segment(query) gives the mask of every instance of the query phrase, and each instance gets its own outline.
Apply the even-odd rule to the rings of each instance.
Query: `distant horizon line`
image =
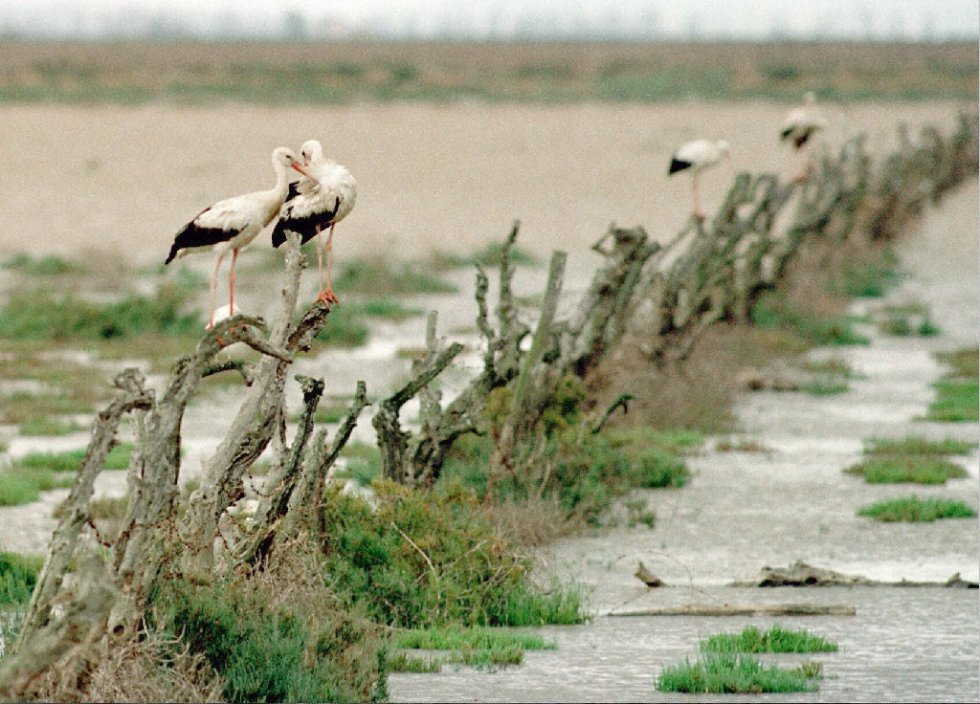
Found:
[[[100,35],[57,35],[31,34],[0,31],[0,39],[7,41],[42,42],[58,43],[69,42],[89,43],[102,41],[164,43],[168,42],[297,44],[319,42],[342,43],[373,42],[452,44],[524,43],[529,44],[587,43],[632,44],[679,43],[696,44],[900,44],[955,44],[980,41],[980,33],[953,34],[926,37],[904,36],[879,36],[827,35],[813,36],[775,35],[762,37],[678,35],[668,35],[643,37],[564,35],[547,36],[535,35],[461,36],[456,37],[378,34],[356,34],[341,36],[318,35],[302,37],[252,34],[228,35],[215,34],[127,35],[108,33]]]

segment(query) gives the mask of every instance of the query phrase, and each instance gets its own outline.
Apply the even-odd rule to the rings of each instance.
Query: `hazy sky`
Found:
[[[472,37],[524,35],[606,35],[633,36],[765,38],[775,33],[795,38],[824,37],[899,39],[977,36],[980,17],[978,0],[820,0],[808,3],[779,0],[551,0],[433,0],[208,0],[0,0],[0,33],[33,36],[99,36],[106,33],[139,35],[151,30],[160,33],[274,35],[296,30],[311,35],[377,34],[430,37]]]

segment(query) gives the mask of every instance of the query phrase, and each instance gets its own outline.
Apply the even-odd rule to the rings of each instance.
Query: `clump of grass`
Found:
[[[231,702],[377,701],[385,698],[383,674],[379,674],[379,666],[384,657],[381,644],[362,623],[338,610],[327,608],[316,621],[305,617],[302,602],[291,606],[273,603],[273,596],[237,581],[195,586],[184,580],[172,580],[162,584],[152,596],[151,620],[179,638],[191,651],[202,655],[222,678],[224,700]]]
[[[386,663],[387,668],[390,672],[413,673],[436,673],[441,672],[445,660],[438,657],[422,657],[414,656],[404,652],[396,652],[388,656]]]
[[[972,518],[977,516],[976,510],[961,501],[930,497],[922,499],[914,495],[909,497],[879,502],[862,507],[858,510],[857,515],[871,518],[875,520],[887,522],[930,522],[941,519]]]
[[[812,691],[816,688],[801,669],[783,669],[775,665],[765,665],[756,657],[740,653],[718,653],[703,656],[693,663],[687,660],[682,664],[665,667],[657,680],[657,687],[660,691],[673,692],[714,694],[753,693],[782,693]]]
[[[807,393],[814,396],[820,396],[835,395],[849,391],[849,385],[845,379],[837,377],[838,378],[827,378],[817,379],[807,382],[802,386],[802,390]]]
[[[381,459],[380,450],[374,445],[356,441],[347,443],[341,453],[341,457],[345,458],[346,464],[344,470],[336,472],[339,477],[350,477],[363,486],[369,486],[381,473]]]
[[[920,304],[910,304],[901,306],[889,306],[884,309],[885,317],[879,321],[879,328],[883,333],[898,336],[934,336],[939,334],[939,330],[932,321],[927,308]]]
[[[482,249],[469,255],[464,256],[444,253],[438,253],[433,256],[433,263],[438,268],[459,268],[477,265],[488,267],[498,266],[503,262],[504,245],[499,242],[492,242]],[[516,246],[512,246],[509,255],[510,262],[515,265],[535,266],[540,264],[540,260],[528,252]]]
[[[977,421],[980,417],[980,386],[978,386],[978,361],[980,353],[977,348],[966,348],[952,352],[936,354],[939,361],[950,366],[952,371],[933,385],[936,390],[936,399],[930,406],[925,417],[926,420],[955,422],[960,421]]]
[[[656,526],[656,515],[654,511],[649,509],[646,498],[629,499],[624,503],[627,513],[627,525],[632,528],[641,523],[652,530]]]
[[[754,438],[724,438],[717,441],[715,445],[715,451],[720,452],[743,452],[756,453],[769,452],[770,448]]]
[[[980,386],[976,380],[964,379],[943,379],[932,384],[936,390],[936,398],[930,405],[924,418],[931,421],[952,422],[977,421],[980,417]]]
[[[701,641],[700,648],[703,652],[790,653],[834,652],[838,650],[838,645],[803,629],[798,630],[784,629],[777,624],[763,632],[753,626],[747,627],[738,633],[725,633],[712,635]]]
[[[335,278],[335,287],[340,291],[349,291],[372,295],[387,295],[437,293],[451,293],[456,291],[456,287],[426,272],[419,264],[410,262],[395,263],[383,258],[353,260],[346,263]]]
[[[21,467],[14,467],[6,471],[0,473],[0,506],[11,506],[28,504],[38,500],[42,491],[70,487],[74,481],[74,476],[56,472],[46,468],[38,469],[33,469]]]
[[[0,604],[26,604],[29,600],[44,561],[44,557],[0,551]]]
[[[183,313],[187,294],[186,290],[174,284],[164,284],[159,287],[155,295],[149,297],[130,293],[120,300],[103,304],[91,302],[74,295],[57,296],[46,290],[15,293],[0,311],[0,336],[12,339],[49,340],[60,342],[127,339],[154,332],[172,337],[195,336],[202,332],[197,316]]]
[[[56,255],[47,255],[39,257],[35,257],[26,253],[19,253],[1,263],[0,268],[16,270],[33,277],[42,276],[53,276],[85,271],[82,266]]]
[[[890,250],[884,250],[880,256],[871,261],[844,264],[831,284],[831,290],[851,298],[858,297],[872,297],[879,298],[901,281],[902,275],[898,267],[898,257]]]
[[[450,651],[450,654],[434,658],[410,658],[405,656],[396,662],[413,671],[436,671],[445,663],[460,663],[479,668],[493,668],[522,663],[525,650],[555,649],[556,645],[535,634],[518,632],[501,628],[447,626],[448,627],[397,631],[392,640],[392,648]]]
[[[942,363],[951,367],[951,371],[948,376],[952,378],[978,378],[978,367],[980,367],[980,351],[976,348],[966,348],[950,352],[944,352],[936,353],[936,358]]]
[[[28,381],[38,388],[2,394],[0,406],[0,422],[13,424],[36,423],[36,428],[43,429],[47,419],[68,414],[91,413],[95,404],[105,399],[110,388],[108,383],[96,383],[102,375],[93,365],[81,362],[54,352],[40,352],[36,342],[30,341],[3,339],[0,345],[4,353],[0,357],[0,388],[6,379]]]
[[[57,471],[61,472],[76,471],[80,469],[86,453],[84,448],[56,453],[36,452],[27,454],[15,462],[15,467]],[[127,442],[118,444],[107,453],[102,468],[109,470],[120,470],[128,468],[133,448],[133,444]]]
[[[314,414],[314,422],[318,423],[335,424],[341,421],[347,414],[349,410],[348,404],[340,401],[321,400]],[[302,413],[297,413],[290,417],[291,422],[297,422],[302,418]]]
[[[395,483],[379,480],[374,483],[374,507],[358,496],[344,495],[336,487],[329,492],[323,508],[325,571],[333,588],[364,610],[373,621],[402,628],[423,628],[448,624],[524,626],[551,623],[576,623],[582,620],[580,596],[574,590],[541,590],[530,581],[531,561],[512,555],[496,534],[491,520],[474,493],[457,484],[441,484],[429,492],[412,491]]]
[[[20,424],[19,429],[20,436],[61,436],[70,434],[84,429],[84,427],[75,421],[63,421],[50,416],[36,416],[26,420]]]
[[[809,343],[815,345],[869,345],[869,338],[859,334],[853,329],[854,320],[846,316],[829,317],[825,318],[803,312],[791,303],[782,295],[776,292],[767,292],[758,298],[751,311],[751,318],[756,325],[764,329],[790,329]]]
[[[547,650],[556,648],[555,644],[546,640],[539,634],[511,630],[506,628],[474,627],[461,627],[453,625],[445,627],[401,630],[396,632],[392,641],[392,647],[404,649],[451,650],[480,649],[488,650],[517,647],[523,650]]]
[[[346,306],[355,313],[363,316],[398,321],[421,315],[425,312],[418,308],[408,307],[390,298],[376,298],[362,301],[354,301]]]
[[[355,347],[363,345],[369,337],[369,328],[362,316],[358,315],[344,304],[333,308],[324,325],[316,336],[316,340],[329,346],[342,347]]]
[[[968,476],[967,472],[959,465],[939,456],[924,454],[900,455],[885,454],[873,456],[869,459],[844,469],[845,473],[862,476],[867,483],[899,483],[944,484],[948,479]]]
[[[805,360],[801,366],[803,371],[840,377],[847,379],[856,378],[860,375],[855,373],[844,359],[836,356],[832,356],[821,360]]]
[[[585,395],[580,382],[571,376],[560,383],[557,392],[542,413],[542,425],[546,439],[543,445],[520,449],[514,464],[525,463],[526,469],[502,477],[493,483],[493,503],[516,503],[544,499],[553,500],[569,519],[596,524],[615,499],[634,488],[678,488],[688,481],[690,474],[681,454],[703,444],[701,432],[683,429],[656,431],[646,428],[608,429],[598,433],[589,431],[580,407]],[[442,477],[461,480],[484,498],[491,487],[487,473],[492,445],[487,437],[467,436],[456,441],[443,468]],[[510,405],[510,387],[502,387],[491,394],[485,410],[489,423],[495,428],[502,422]]]
[[[93,519],[102,520],[119,520],[125,517],[128,509],[128,499],[125,497],[103,497],[91,499],[89,505],[90,515]]]
[[[877,438],[871,438],[865,441],[864,454],[913,455],[960,455],[968,453],[975,447],[976,443],[947,438],[940,440],[930,440],[921,436],[909,436],[904,438],[895,439]]]

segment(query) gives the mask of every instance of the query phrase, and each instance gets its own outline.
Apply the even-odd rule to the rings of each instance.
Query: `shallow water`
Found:
[[[701,697],[656,692],[655,681],[662,667],[697,658],[699,640],[714,633],[775,624],[806,629],[840,644],[838,654],[766,656],[787,664],[810,658],[824,662],[824,676],[815,692],[791,695],[731,695],[739,701],[980,701],[980,591],[973,589],[883,586],[763,589],[725,587],[730,581],[756,575],[763,566],[783,567],[799,559],[811,564],[881,581],[944,581],[956,573],[975,583],[980,575],[980,535],[977,518],[887,525],[856,516],[857,507],[882,499],[915,494],[959,499],[977,508],[979,451],[957,458],[970,476],[938,486],[871,485],[840,471],[860,460],[866,438],[917,435],[978,441],[976,423],[929,423],[920,421],[935,393],[930,384],[944,372],[931,353],[974,344],[977,293],[976,262],[977,195],[974,183],[951,196],[943,207],[926,215],[917,234],[904,241],[914,249],[907,258],[916,277],[881,301],[857,303],[856,314],[912,299],[929,305],[943,333],[931,338],[888,337],[869,327],[871,346],[814,350],[813,357],[839,356],[859,375],[844,394],[824,396],[782,392],[745,393],[735,406],[741,433],[765,449],[760,452],[718,452],[710,441],[705,451],[689,459],[692,481],[681,490],[637,492],[657,514],[654,528],[615,528],[560,541],[539,555],[540,572],[576,582],[590,593],[592,613],[601,614],[585,626],[535,629],[556,641],[558,650],[527,653],[524,665],[491,674],[463,667],[432,675],[394,674],[389,683],[392,701],[636,701],[717,700],[719,695]],[[844,604],[856,607],[855,616],[773,617],[608,616],[610,612],[692,604]],[[649,590],[633,576],[638,560],[671,587]],[[964,257],[937,269],[934,257],[944,251],[965,252]]]
[[[439,675],[393,674],[388,678],[392,702],[458,701],[567,702],[609,701],[634,702],[676,701],[680,695],[656,691],[655,682],[661,668],[697,658],[699,641],[712,633],[737,631],[751,624],[764,629],[775,623],[788,628],[804,628],[839,644],[838,653],[770,655],[763,659],[791,666],[803,660],[817,660],[824,664],[824,676],[815,692],[786,695],[737,695],[737,701],[976,701],[979,687],[977,663],[980,659],[978,590],[934,588],[831,587],[815,589],[749,589],[715,588],[697,591],[666,589],[665,601],[781,603],[803,601],[829,604],[846,603],[856,606],[856,616],[826,617],[600,617],[583,626],[533,629],[558,644],[557,650],[526,653],[524,665],[494,672],[448,667]],[[718,700],[718,696],[682,695],[685,701]]]

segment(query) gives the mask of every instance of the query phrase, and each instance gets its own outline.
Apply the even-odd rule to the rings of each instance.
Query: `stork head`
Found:
[[[272,154],[272,161],[275,168],[283,168],[285,169],[292,168],[305,176],[309,177],[309,174],[302,163],[298,160],[294,152],[290,149],[286,147],[277,147]]]
[[[323,149],[321,144],[318,140],[313,139],[305,141],[301,147],[300,154],[304,164],[308,166],[313,162],[323,158]]]

